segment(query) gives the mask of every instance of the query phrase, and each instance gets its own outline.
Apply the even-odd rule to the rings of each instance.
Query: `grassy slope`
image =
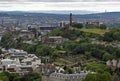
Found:
[[[100,61],[94,58],[92,58],[88,60],[85,59],[87,58],[83,55],[68,55],[70,56],[66,56],[58,58],[54,61],[55,66],[56,65],[63,66],[65,65],[70,67],[74,65],[75,65],[80,62],[80,63],[85,64],[89,62],[93,62]]]
[[[91,33],[103,35],[104,33],[109,31],[110,30],[105,30],[92,28],[93,29],[80,29],[80,31]]]

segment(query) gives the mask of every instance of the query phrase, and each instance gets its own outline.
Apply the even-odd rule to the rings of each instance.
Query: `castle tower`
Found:
[[[70,27],[72,24],[72,13],[70,13]]]

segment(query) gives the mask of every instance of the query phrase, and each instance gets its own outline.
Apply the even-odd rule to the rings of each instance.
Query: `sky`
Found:
[[[92,11],[103,12],[105,11],[110,12],[114,12],[119,11],[120,13],[120,0],[0,0],[0,11],[48,11],[46,10],[50,11],[54,11],[52,10],[59,11],[65,10],[68,11],[73,10]]]

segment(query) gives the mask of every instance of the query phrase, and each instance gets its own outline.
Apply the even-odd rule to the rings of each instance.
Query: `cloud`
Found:
[[[20,2],[22,3],[18,2],[10,2],[12,3],[6,2],[0,2],[0,11],[17,11],[15,10],[20,11],[44,11],[48,10],[50,11],[55,10],[59,11],[60,10],[80,10],[95,11],[102,11],[102,12],[106,10],[109,11],[120,11],[120,2],[60,2],[58,3],[54,2],[48,3],[50,2]]]
[[[120,0],[0,0],[0,2],[113,2],[120,1]]]
[[[16,10],[21,11],[39,11],[43,10],[41,11],[46,10],[80,10],[95,11],[106,11],[104,10],[113,11],[120,11],[120,0],[113,0],[115,1],[111,0],[0,0],[0,11],[12,11]]]
[[[32,1],[32,2],[36,1],[37,2],[83,2],[85,0],[29,0],[27,1]],[[88,0],[88,1],[89,1],[90,0]]]

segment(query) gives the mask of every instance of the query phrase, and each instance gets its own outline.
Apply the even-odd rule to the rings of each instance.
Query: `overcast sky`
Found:
[[[104,12],[106,9],[108,12],[115,11],[120,11],[120,0],[0,0],[0,11],[42,11],[46,10],[44,11],[49,10],[80,10],[91,11],[95,11]]]

